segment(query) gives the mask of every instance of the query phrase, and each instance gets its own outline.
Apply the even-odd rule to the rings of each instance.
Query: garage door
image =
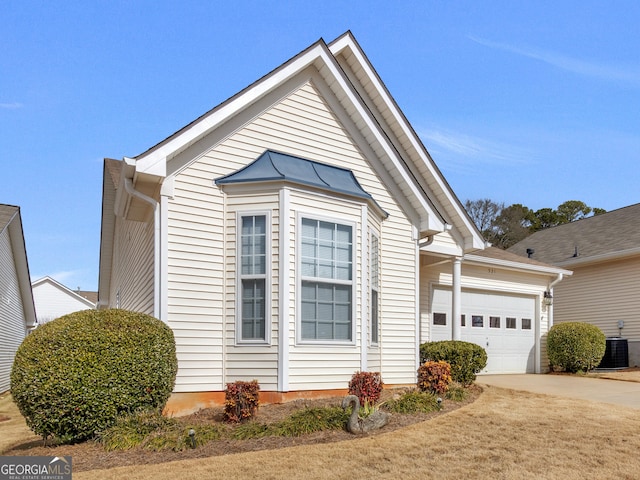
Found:
[[[469,291],[463,290],[461,298],[461,312],[462,318],[461,339],[482,346],[487,352],[488,359],[486,369],[481,373],[535,373],[535,297],[522,296],[480,291]],[[431,341],[448,340],[452,339],[451,316],[452,295],[450,290],[435,288],[433,292],[430,325]]]

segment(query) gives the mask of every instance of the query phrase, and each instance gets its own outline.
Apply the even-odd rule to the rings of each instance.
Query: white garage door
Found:
[[[461,298],[461,312],[462,316],[461,339],[482,346],[487,352],[488,359],[486,369],[481,373],[535,373],[535,298],[531,297],[480,291],[462,291]],[[432,341],[452,339],[451,316],[452,295],[450,290],[435,288],[433,292],[430,327]]]

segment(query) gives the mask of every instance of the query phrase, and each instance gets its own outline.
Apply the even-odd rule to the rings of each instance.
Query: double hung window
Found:
[[[267,284],[267,215],[248,215],[240,217],[239,247],[240,267],[240,341],[266,341],[266,334]]]
[[[379,339],[379,241],[377,236],[371,234],[370,255],[370,272],[371,282],[370,299],[371,303],[370,318],[371,322],[370,335],[370,340],[372,344],[377,344]]]
[[[300,299],[301,311],[300,328],[302,341],[352,341],[353,337],[352,311],[353,283],[353,226],[308,218],[301,218],[300,243],[301,254],[300,261],[301,275],[300,288],[301,294]]]

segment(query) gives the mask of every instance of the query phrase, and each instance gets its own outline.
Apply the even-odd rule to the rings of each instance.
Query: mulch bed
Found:
[[[218,440],[199,447],[178,452],[170,451],[156,452],[140,448],[122,451],[106,452],[100,444],[90,441],[74,445],[50,446],[43,446],[41,441],[27,443],[16,446],[2,455],[12,455],[72,456],[74,472],[134,465],[153,464],[181,460],[287,447],[300,445],[317,444],[349,440],[359,438],[343,430],[332,430],[295,437],[270,437],[242,440]],[[459,408],[474,401],[482,391],[481,387],[473,384],[468,390],[469,394],[466,400],[459,402],[444,400],[440,411],[427,414],[392,414],[389,423],[381,429],[367,434],[371,436],[383,434],[417,423],[422,422]],[[313,400],[298,400],[282,404],[264,405],[259,408],[256,420],[267,424],[283,420],[296,411],[306,407],[336,406],[341,404],[342,397],[336,398]],[[180,418],[181,421],[197,430],[198,425],[222,421],[222,408],[204,409],[190,416]],[[384,391],[388,395],[393,395],[393,392]]]

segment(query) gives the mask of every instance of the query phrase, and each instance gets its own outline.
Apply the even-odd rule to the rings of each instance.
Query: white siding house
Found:
[[[29,330],[35,327],[36,321],[34,304],[29,277],[29,271],[19,207],[0,204],[0,394],[10,389],[10,374],[16,352]]]
[[[555,287],[553,306],[555,322],[586,322],[598,326],[607,337],[620,337],[628,342],[628,362],[630,366],[640,366],[640,320],[637,315],[640,310],[640,203],[537,232],[510,248],[509,251],[519,255],[527,255],[528,248],[532,258],[572,270],[574,274]]]
[[[35,305],[38,324],[42,324],[72,312],[89,309],[95,309],[96,307],[94,292],[87,292],[78,290],[74,291],[63,285],[50,277],[47,276],[37,280],[32,283],[32,291]]]
[[[461,271],[466,257],[485,248],[485,243],[350,32],[327,45],[322,39],[241,92],[137,157],[105,161],[99,291],[99,308],[118,307],[148,312],[170,325],[176,337],[179,369],[174,393],[167,408],[175,413],[222,401],[227,381],[259,379],[263,401],[280,401],[301,396],[343,393],[353,373],[360,370],[380,371],[386,385],[415,385],[420,342],[430,340],[430,289],[439,284],[453,292],[450,318],[460,318]],[[507,271],[500,282],[480,283],[483,290],[513,291],[537,302],[561,270],[539,264],[521,265],[511,261],[499,267]],[[538,305],[533,308],[537,336],[547,327]],[[469,268],[494,263],[500,259],[469,257]],[[536,339],[533,371],[540,371],[539,335]],[[460,338],[459,322],[449,322],[452,338]],[[438,270],[429,271],[431,263],[438,263]]]

